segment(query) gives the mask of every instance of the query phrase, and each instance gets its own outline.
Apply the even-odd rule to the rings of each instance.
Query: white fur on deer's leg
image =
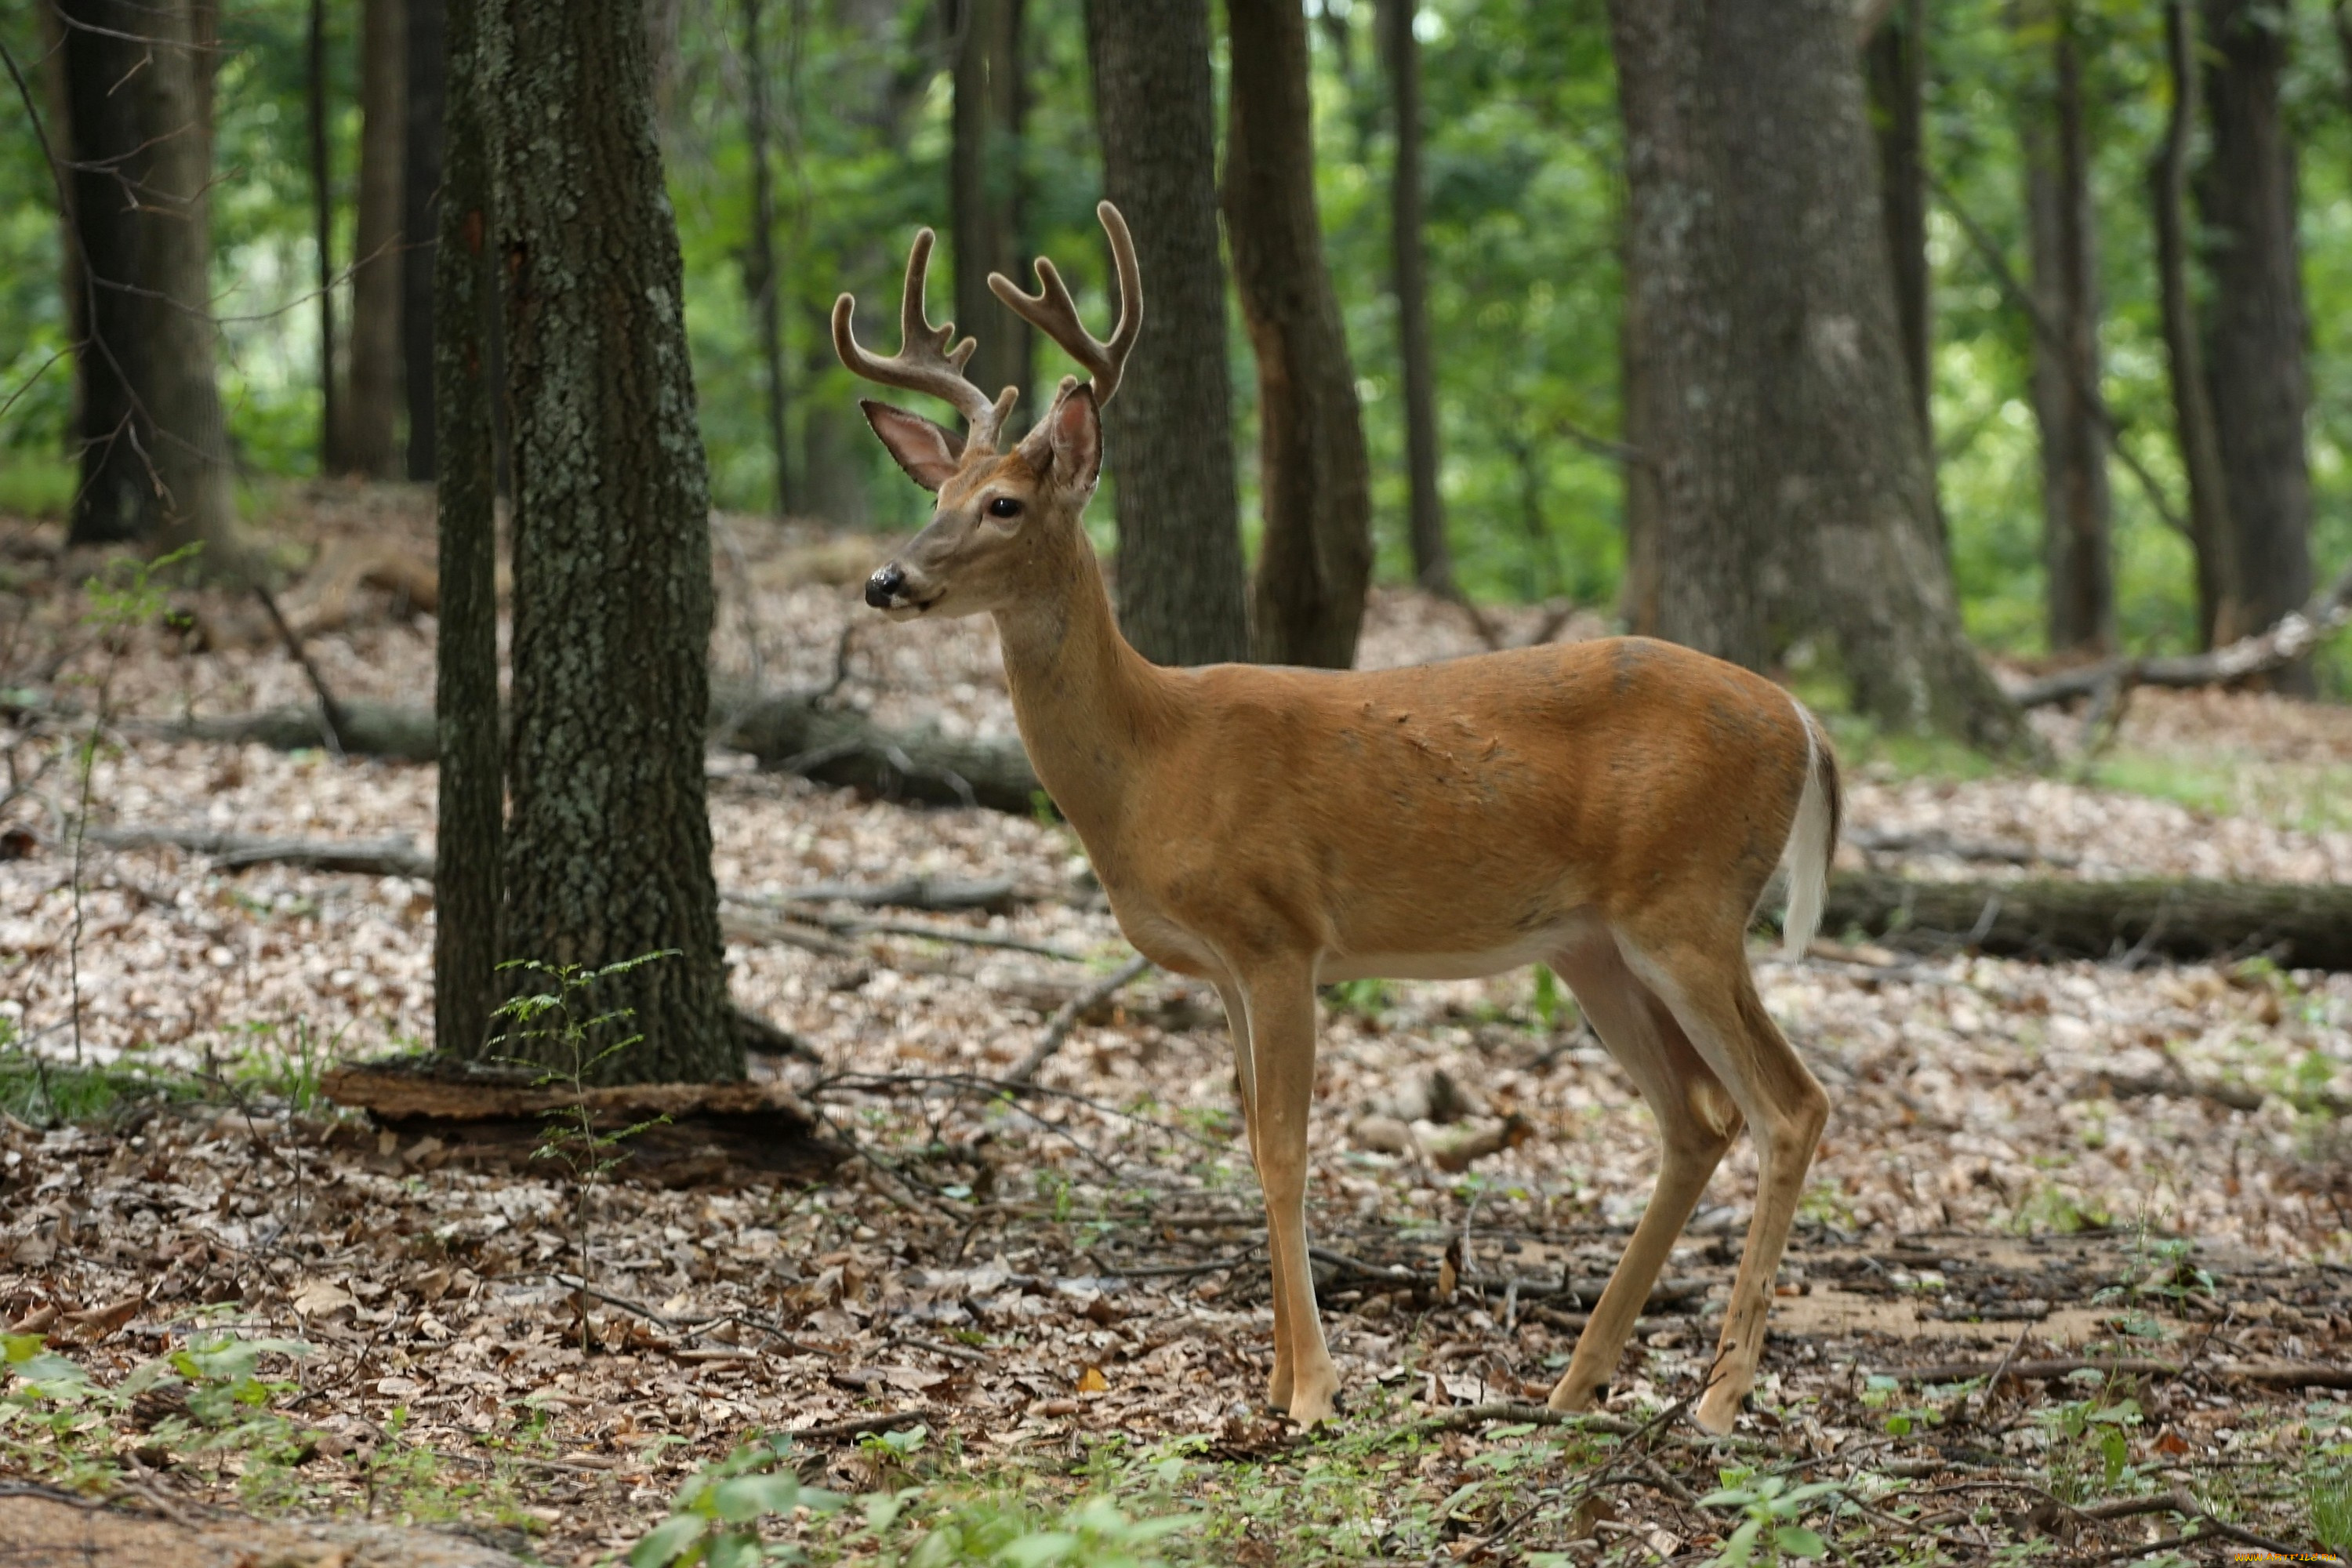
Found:
[[[1255,1076],[1260,1176],[1267,1210],[1277,1310],[1276,1380],[1287,1373],[1287,1388],[1270,1385],[1269,1393],[1302,1425],[1311,1426],[1332,1416],[1339,1381],[1323,1335],[1315,1297],[1304,1215],[1308,1132],[1315,1073],[1316,1000],[1309,969],[1285,964],[1249,977],[1244,984]]]

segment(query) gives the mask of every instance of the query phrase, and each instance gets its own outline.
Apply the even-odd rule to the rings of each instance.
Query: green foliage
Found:
[[[2130,1475],[2129,1434],[2141,1424],[2141,1409],[2135,1399],[2095,1396],[2074,1399],[2033,1414],[2048,1436],[2048,1465],[2052,1491],[2070,1504],[2083,1502],[2096,1489],[2115,1490]],[[2098,1383],[2103,1374],[2092,1373],[2074,1374],[2085,1382]]]
[[[1720,1489],[1698,1499],[1701,1507],[1736,1510],[1743,1520],[1726,1539],[1722,1552],[1710,1562],[1709,1568],[1745,1568],[1751,1563],[1775,1564],[1789,1559],[1814,1559],[1826,1555],[1828,1547],[1819,1533],[1800,1522],[1814,1500],[1840,1489],[1841,1482],[1818,1482],[1791,1487],[1785,1477],[1758,1474],[1745,1468],[1722,1471]]]
[[[772,1540],[769,1533],[803,1515],[813,1521],[840,1515],[847,1529],[833,1531],[823,1556],[851,1555],[894,1568],[1161,1568],[1157,1543],[1196,1526],[1197,1516],[1164,1513],[1139,1518],[1107,1492],[1096,1492],[1056,1512],[1043,1511],[1003,1489],[962,1490],[941,1484],[873,1490],[854,1499],[803,1484],[793,1468],[797,1457],[787,1436],[755,1436],[690,1479],[674,1500],[669,1515],[638,1541],[625,1558],[629,1568],[742,1568],[813,1560],[806,1542]],[[874,1436],[867,1444],[897,1465],[921,1450],[927,1433],[918,1427]]]

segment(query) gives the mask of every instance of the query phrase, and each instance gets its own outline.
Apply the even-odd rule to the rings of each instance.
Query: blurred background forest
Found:
[[[1864,53],[1882,153],[1904,137],[1904,68],[1916,72],[1937,492],[1968,630],[1989,651],[2023,658],[2049,652],[2043,446],[2034,395],[2035,346],[2032,144],[2063,119],[2085,177],[2097,387],[2115,430],[2099,483],[2111,513],[2116,640],[2137,654],[2200,645],[2189,501],[2164,337],[2152,189],[2173,106],[2164,6],[2093,0],[2054,7],[1968,0],[1880,7]],[[933,222],[952,258],[958,65],[970,28],[928,0],[648,0],[657,116],[687,271],[688,321],[715,504],[887,529],[914,522],[918,507],[856,417],[854,384],[834,357],[824,317],[838,289],[879,289],[908,230]],[[1626,200],[1609,20],[1601,0],[1434,0],[1413,8],[1423,107],[1424,237],[1445,521],[1460,584],[1473,597],[1616,605],[1625,564],[1621,317]],[[438,86],[405,81],[415,22],[396,0],[250,0],[220,8],[212,99],[211,262],[222,397],[237,474],[249,489],[333,470],[429,478],[429,455],[408,447],[410,396],[380,363],[402,292],[365,282],[403,264],[364,193],[373,179],[396,182],[407,112]],[[1364,415],[1381,576],[1410,578],[1405,400],[1391,239],[1396,79],[1371,0],[1310,0],[1318,198]],[[2311,389],[2307,434],[2314,576],[2324,583],[2352,549],[2352,37],[2340,12],[2310,5],[2251,9],[2288,36],[2280,101],[2294,173]],[[1010,218],[1015,252],[1065,257],[1089,313],[1101,310],[1107,259],[1091,213],[1103,186],[1081,0],[1012,0],[1010,110],[981,128],[989,201]],[[68,321],[56,189],[19,104],[0,167],[0,509],[63,514],[76,489]],[[4,0],[0,33],[55,120],[62,91],[38,5]],[[1255,384],[1238,307],[1228,304],[1236,451],[1255,450]],[[784,448],[772,442],[760,300],[772,269]],[[1116,474],[1092,517],[1106,545],[1117,538]],[[2341,649],[2321,655],[2321,689],[2352,690]],[[2204,203],[2189,203],[2191,254],[2210,257]],[[1255,465],[1241,463],[1242,518],[1255,535]],[[1068,367],[1039,342],[1032,388]],[[1221,12],[1212,49],[1222,102],[1228,49]],[[2211,138],[2200,124],[2189,148],[2193,189]],[[2191,267],[2188,283],[2211,306],[2210,268]],[[322,272],[334,279],[327,312],[313,297]],[[322,375],[322,322],[336,339]]]

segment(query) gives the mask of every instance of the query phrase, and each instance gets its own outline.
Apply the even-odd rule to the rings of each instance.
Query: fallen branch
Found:
[[[1504,1278],[1468,1275],[1465,1271],[1457,1282],[1461,1288],[1475,1289],[1517,1288],[1517,1295],[1527,1300],[1564,1298],[1580,1302],[1597,1300],[1606,1288],[1606,1279],[1541,1279],[1522,1276]],[[1398,1265],[1376,1265],[1328,1248],[1309,1247],[1310,1260],[1337,1269],[1340,1278],[1437,1289],[1439,1275]],[[1644,1302],[1644,1310],[1666,1310],[1706,1296],[1712,1281],[1699,1277],[1664,1279],[1654,1283]]]
[[[368,840],[312,840],[243,835],[215,830],[132,826],[110,827],[92,826],[84,829],[87,840],[113,848],[172,847],[206,856],[226,869],[282,863],[310,870],[431,879],[434,861],[404,836]]]
[[[2116,1375],[2168,1379],[2185,1375],[2189,1369],[2184,1363],[2155,1358],[2066,1358],[2011,1361],[2000,1376],[2026,1381],[2053,1381],[2086,1370]],[[2352,1388],[2352,1367],[2310,1363],[2218,1363],[2199,1371],[2217,1378],[2282,1388]],[[1992,1365],[1970,1363],[1947,1363],[1916,1367],[1885,1369],[1885,1374],[1907,1384],[1949,1384],[1990,1377],[2000,1369]]]
[[[1877,872],[1833,876],[1827,897],[1825,930],[1859,930],[1889,946],[1930,953],[1967,947],[1996,955],[2105,960],[2129,954],[2194,961],[2269,952],[2284,967],[2352,971],[2352,887],[2326,884],[2276,884],[2182,880],[2084,881],[2040,879],[2003,882],[1916,881]]]
[[[2079,864],[2078,857],[2042,849],[2020,841],[1957,838],[1939,829],[1913,832],[1848,826],[1843,835],[1844,841],[1869,854],[1941,856],[1966,860],[2026,866],[2040,863],[2068,869]]]
[[[824,1441],[891,1430],[919,1422],[926,1422],[937,1419],[936,1412],[919,1408],[884,1415],[864,1416],[784,1431],[779,1435],[806,1441]]]
[[[1152,966],[1149,959],[1138,954],[1117,971],[1066,1003],[1049,1020],[1037,1044],[1005,1076],[1007,1083],[1029,1084],[1045,1063],[1059,1049],[1079,1018],[1101,1005]]]
[[[2198,655],[2120,658],[2072,668],[2033,680],[2011,695],[2021,707],[2033,708],[2095,694],[2108,683],[2190,688],[2239,680],[2276,670],[2308,655],[2320,642],[2352,620],[2352,567],[2348,567],[2334,583],[2300,610],[2289,613],[2267,629]]]

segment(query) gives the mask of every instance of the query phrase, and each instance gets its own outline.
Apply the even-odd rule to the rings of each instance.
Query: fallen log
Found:
[[[2189,880],[2077,881],[2041,879],[2003,882],[1914,881],[1881,873],[1841,873],[1832,879],[1825,910],[1825,930],[1860,931],[1884,945],[1916,952],[1944,952],[1965,948],[1996,955],[2042,958],[2208,960],[2267,952],[2286,968],[2352,971],[2352,887],[2324,884],[2273,884]]]
[[[2031,682],[2011,694],[2020,707],[2033,708],[2095,694],[2112,684],[2191,688],[2239,680],[2274,671],[2308,655],[2321,641],[2352,619],[2352,567],[2348,567],[2330,586],[2314,597],[2303,609],[2289,613],[2265,630],[2199,655],[2112,659],[2054,673]]]
[[[246,835],[205,829],[89,826],[83,831],[87,841],[113,848],[173,847],[205,856],[226,869],[278,863],[320,871],[424,879],[433,876],[433,858],[404,836],[366,840],[315,840]]]
[[[751,753],[768,768],[895,798],[945,805],[977,805],[1024,816],[1034,811],[1041,787],[1018,741],[950,736],[934,725],[900,731],[878,724],[864,714],[826,705],[810,693],[757,694],[736,688],[714,692],[710,733],[715,743]],[[292,704],[245,714],[123,721],[125,730],[163,737],[298,750],[323,746],[329,734],[316,704]],[[343,752],[415,762],[435,762],[438,752],[432,710],[362,700],[338,701],[335,729]]]
[[[1885,1374],[1913,1384],[1949,1384],[1995,1376],[2001,1380],[2052,1381],[2089,1370],[2112,1375],[2169,1379],[2195,1373],[2204,1376],[2283,1388],[2352,1388],[2352,1367],[2294,1362],[2221,1362],[2196,1364],[2155,1358],[2111,1358],[2065,1357],[2013,1361],[2003,1366],[1994,1363],[1954,1363],[1885,1369]]]
[[[541,1144],[549,1115],[584,1106],[600,1131],[637,1129],[609,1150],[625,1169],[658,1181],[701,1180],[731,1164],[804,1177],[821,1174],[847,1157],[848,1151],[824,1133],[821,1118],[786,1085],[773,1080],[574,1088],[519,1067],[474,1063],[428,1053],[345,1064],[322,1074],[320,1091],[339,1105],[366,1111],[381,1125],[398,1133],[435,1136],[458,1155],[503,1161],[527,1160]]]

